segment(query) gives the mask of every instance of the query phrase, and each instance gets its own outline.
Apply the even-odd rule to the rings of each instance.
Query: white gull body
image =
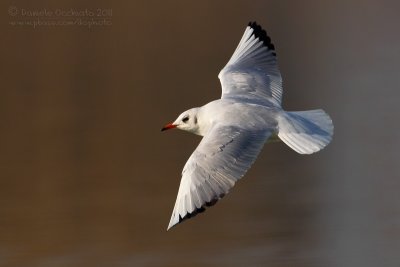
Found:
[[[228,63],[220,72],[219,77],[222,87],[222,95],[220,99],[211,102],[201,107],[191,109],[182,113],[174,122],[166,125],[162,130],[176,128],[204,136],[201,142],[185,164],[176,201],[168,229],[186,219],[194,216],[223,197],[247,171],[255,160],[266,142],[270,139],[278,137],[296,152],[303,154],[309,154],[319,151],[331,141],[333,133],[333,124],[328,115],[322,110],[317,110],[294,112],[286,112],[281,108],[282,86],[282,79],[278,68],[274,46],[264,30],[255,23],[249,23],[237,48]]]

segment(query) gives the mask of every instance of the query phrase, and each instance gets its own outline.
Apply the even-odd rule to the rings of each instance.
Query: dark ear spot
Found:
[[[197,116],[195,116],[194,119],[194,123],[197,124]]]

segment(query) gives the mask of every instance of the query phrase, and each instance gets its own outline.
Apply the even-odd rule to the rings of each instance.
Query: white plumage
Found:
[[[239,44],[231,58],[225,67],[221,71],[218,76],[222,86],[222,98],[237,98],[251,99],[258,102],[262,101],[267,102],[271,102],[276,105],[280,105],[282,94],[282,78],[277,64],[276,53],[270,39],[260,27],[254,23],[248,26]]]
[[[172,123],[166,125],[162,130],[176,128],[200,135],[204,137],[185,165],[182,173],[182,177],[176,201],[168,228],[205,210],[205,208],[212,205],[229,192],[237,180],[245,174],[257,157],[259,153],[270,136],[277,136],[290,147],[297,152],[303,154],[309,154],[319,151],[331,141],[333,133],[333,124],[328,115],[322,110],[316,110],[296,112],[286,112],[281,108],[282,90],[282,79],[278,68],[274,46],[264,30],[255,23],[250,23],[230,60],[218,75],[222,86],[222,97],[199,108],[194,108],[184,112]]]

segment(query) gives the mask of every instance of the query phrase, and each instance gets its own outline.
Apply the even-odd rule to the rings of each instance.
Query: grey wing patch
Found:
[[[173,226],[204,211],[208,207],[212,206],[220,199],[225,196],[238,180],[245,174],[257,157],[267,139],[270,135],[270,131],[264,130],[248,130],[237,127],[226,126],[224,127],[214,127],[202,140],[185,165],[182,173],[182,177],[177,198],[168,228],[169,229]]]
[[[254,22],[249,24],[237,48],[226,66],[223,68],[218,76],[220,80],[222,88],[222,94],[221,98],[229,98],[250,100],[254,102],[269,102],[280,107],[282,96],[282,78],[278,67],[275,48],[266,32],[258,25]]]

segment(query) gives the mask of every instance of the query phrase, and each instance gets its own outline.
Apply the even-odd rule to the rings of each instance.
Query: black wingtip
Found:
[[[219,196],[213,199],[209,202],[207,202],[199,208],[196,208],[193,212],[189,213],[182,217],[179,214],[179,219],[178,223],[174,225],[174,226],[188,219],[195,217],[197,214],[202,213],[207,210],[205,209],[216,204],[219,200],[225,196],[225,194],[220,194]]]
[[[272,44],[271,39],[267,34],[267,32],[258,24],[255,21],[253,22],[250,21],[247,25],[253,29],[253,33],[256,38],[259,38],[259,40],[263,41],[264,45],[269,49],[272,50],[274,55],[276,56],[275,49],[274,45]]]

